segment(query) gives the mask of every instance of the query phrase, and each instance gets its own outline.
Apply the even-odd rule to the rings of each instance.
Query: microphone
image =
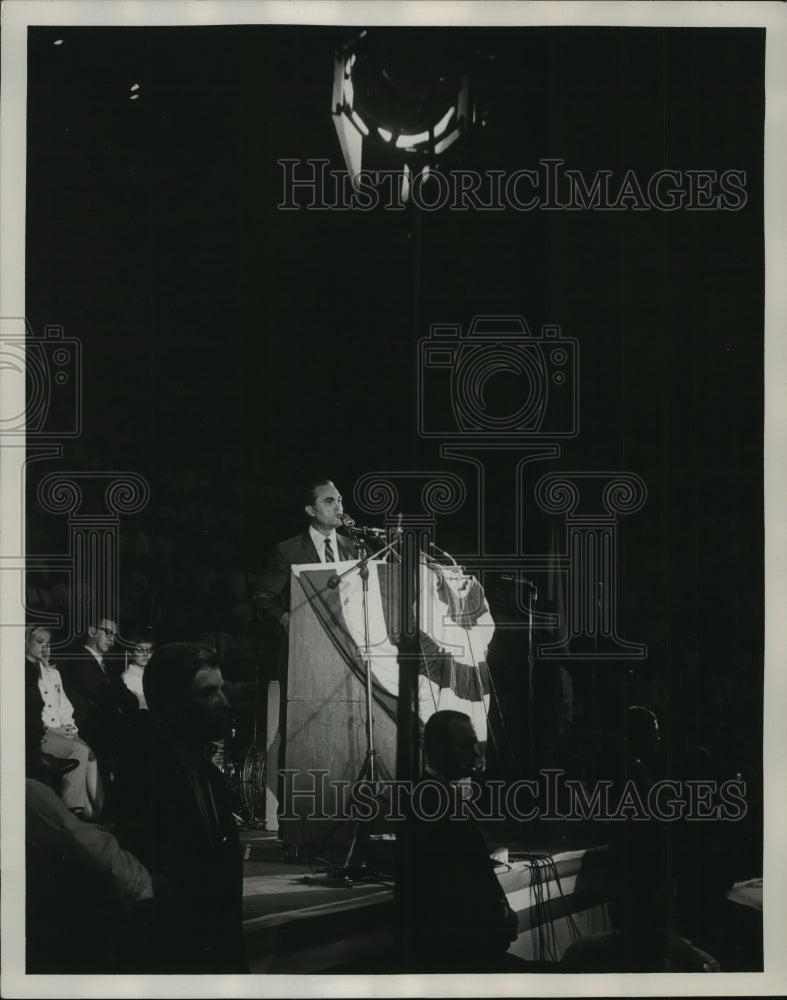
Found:
[[[340,577],[334,573],[328,578],[327,582],[327,586],[331,589],[336,589],[340,582]]]
[[[358,526],[355,520],[348,515],[343,515],[340,520],[343,526],[354,534],[366,534],[373,535],[377,537],[384,537],[386,532],[382,529],[363,526]]]
[[[526,586],[531,590],[536,600],[538,599],[538,591],[536,585],[531,581],[524,578],[518,579],[516,575],[512,574],[501,574],[501,579],[507,582],[513,582],[518,586]]]

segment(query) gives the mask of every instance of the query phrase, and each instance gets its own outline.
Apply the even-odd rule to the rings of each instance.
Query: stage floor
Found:
[[[297,973],[336,972],[351,968],[374,970],[393,951],[393,880],[385,877],[348,882],[323,874],[328,866],[302,857],[286,857],[275,833],[247,830],[241,833],[244,850],[244,926],[249,968],[256,973]],[[562,834],[529,840],[512,837],[501,829],[488,838],[490,848],[509,852],[497,870],[502,887],[519,918],[519,934],[509,950],[520,958],[547,967],[557,962],[568,944],[578,936],[609,929],[605,895],[605,848],[598,844],[569,844]],[[374,845],[382,861],[377,870],[390,871],[395,844],[389,841]]]

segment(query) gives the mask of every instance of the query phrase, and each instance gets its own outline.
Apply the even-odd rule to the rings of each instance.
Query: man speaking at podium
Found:
[[[332,481],[326,478],[317,478],[308,483],[304,495],[305,505],[304,510],[309,520],[308,528],[300,534],[278,543],[261,578],[257,598],[257,606],[265,618],[281,627],[285,635],[289,629],[290,595],[290,570],[293,565],[308,563],[333,563],[339,560],[350,560],[356,557],[353,540],[337,534],[336,529],[342,525],[343,510],[342,497]],[[281,644],[286,658],[287,645],[286,638]]]
[[[286,744],[286,688],[287,680],[291,566],[300,564],[329,563],[356,558],[355,543],[350,539],[337,533],[336,529],[343,524],[342,496],[332,481],[325,477],[311,479],[304,491],[305,510],[309,526],[300,534],[277,543],[261,577],[256,597],[256,604],[263,618],[279,628],[279,640],[276,665],[277,682],[271,682],[268,693],[268,759],[283,767],[283,750]],[[275,807],[269,797],[266,807],[267,829],[276,829]],[[277,721],[279,733],[279,748],[273,746]]]

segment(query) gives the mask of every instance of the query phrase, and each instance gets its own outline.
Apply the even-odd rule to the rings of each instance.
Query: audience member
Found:
[[[707,815],[722,804],[719,790],[722,783],[735,776],[725,772],[706,746],[689,745],[678,758],[676,775],[682,782],[695,782],[705,789],[706,817],[700,821],[684,818],[673,825],[674,859],[673,869],[676,884],[675,921],[681,932],[716,954],[723,955],[725,971],[740,971],[746,968],[744,960],[752,951],[753,911],[730,902],[727,895],[736,881],[748,879],[762,869],[752,868],[743,846],[746,823],[725,821],[720,811],[718,819]]]
[[[73,706],[75,722],[80,735],[96,753],[103,768],[105,780],[109,775],[109,758],[124,722],[124,717],[139,707],[136,697],[122,684],[110,677],[107,657],[115,642],[117,630],[115,621],[102,617],[88,627],[87,636],[82,647],[73,653],[63,662],[61,671],[66,695]]]
[[[229,720],[229,706],[223,692],[223,679],[213,651],[198,643],[173,643],[157,649],[144,672],[143,685],[151,720],[144,737],[118,758],[125,763],[116,771],[116,828],[120,842],[142,860],[152,872],[157,899],[146,925],[139,927],[134,939],[133,971],[157,973],[230,973],[247,971],[242,945],[242,859],[239,838],[223,777],[205,755],[210,742],[224,737]]]
[[[78,761],[55,759],[39,750],[45,729],[42,719],[43,699],[35,684],[27,692],[25,711],[26,795],[26,970],[28,974],[119,973],[117,943],[123,938],[130,912],[153,898],[151,876],[133,855],[121,849],[114,836],[98,825],[81,821],[63,803],[52,786]]]
[[[127,656],[126,668],[121,676],[122,682],[135,696],[141,709],[148,709],[143,688],[143,677],[144,671],[153,653],[153,631],[148,627],[131,630],[128,638],[131,644],[131,648]]]
[[[407,946],[404,972],[493,972],[522,971],[523,963],[506,952],[517,935],[517,916],[508,903],[494,869],[494,865],[477,822],[462,804],[461,781],[476,773],[480,763],[477,738],[470,718],[462,712],[438,711],[428,719],[424,731],[425,779],[414,795],[409,812],[406,839],[408,861],[407,888],[400,887],[401,924],[406,928]]]
[[[694,971],[719,971],[715,959],[696,948],[677,934],[673,925],[673,899],[671,826],[656,817],[637,817],[633,808],[630,817],[610,822],[608,829],[612,862],[611,899],[610,914],[614,928],[610,932],[582,937],[568,947],[561,961],[561,971],[576,973]],[[644,804],[654,783],[663,777],[664,767],[658,720],[654,712],[641,706],[631,706],[625,711],[617,764],[612,766],[610,800],[619,802],[627,789],[632,802],[637,796]]]
[[[41,717],[44,728],[40,749],[53,757],[61,759],[73,759],[76,763],[63,776],[61,795],[66,807],[81,814],[83,819],[96,819],[100,815],[103,797],[95,754],[79,736],[74,720],[73,708],[64,692],[60,672],[49,662],[51,633],[44,627],[33,627],[26,630],[25,648],[26,670],[29,674],[26,685],[28,705],[33,691],[41,698]]]

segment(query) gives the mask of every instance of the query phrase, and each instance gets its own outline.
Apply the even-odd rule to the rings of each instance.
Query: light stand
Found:
[[[529,580],[523,578],[519,580],[518,575],[503,576],[504,580],[514,582],[515,587],[527,587],[528,591],[527,602],[527,617],[528,651],[527,655],[528,699],[528,765],[530,776],[535,772],[535,734],[534,730],[535,710],[535,689],[534,678],[535,670],[534,619],[533,602],[538,600],[538,594],[536,586]]]
[[[422,525],[407,525],[400,528],[399,623],[397,640],[399,668],[399,690],[397,704],[397,780],[414,782],[419,779],[418,756],[418,679],[422,656],[420,641],[420,553],[429,542],[427,529]],[[409,823],[400,823],[396,838],[396,872],[394,890],[396,921],[396,948],[402,970],[410,969],[414,946],[412,923],[414,900],[414,873],[412,861],[413,843]]]

